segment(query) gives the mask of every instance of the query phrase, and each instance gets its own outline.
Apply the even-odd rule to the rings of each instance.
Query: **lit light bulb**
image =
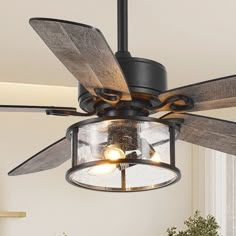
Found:
[[[159,153],[158,152],[154,152],[151,158],[152,161],[159,163],[162,161]]]
[[[115,145],[109,145],[104,149],[103,154],[105,159],[112,160],[124,159],[125,158],[125,154],[122,149]],[[102,176],[107,175],[113,172],[116,168],[116,164],[100,164],[102,165],[95,166],[89,169],[88,172],[89,175],[98,176]]]
[[[125,158],[125,154],[124,151],[115,145],[111,145],[107,146],[104,150],[104,154],[103,152],[105,159],[114,160],[123,159]]]
[[[95,166],[91,168],[88,170],[88,174],[94,176],[102,176],[107,175],[111,173],[116,169],[116,165],[114,164],[104,164],[96,166]]]

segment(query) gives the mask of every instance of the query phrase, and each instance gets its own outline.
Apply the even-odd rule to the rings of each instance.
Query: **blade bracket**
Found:
[[[98,97],[102,99],[104,101],[111,104],[116,104],[121,100],[122,96],[122,92],[114,90],[103,88],[95,88],[94,90]]]
[[[190,97],[183,95],[175,95],[169,97],[162,102],[161,101],[158,105],[148,108],[152,111],[156,112],[160,110],[162,110],[163,107],[168,106],[169,106],[169,109],[173,111],[178,112],[190,110],[194,107],[194,102]]]

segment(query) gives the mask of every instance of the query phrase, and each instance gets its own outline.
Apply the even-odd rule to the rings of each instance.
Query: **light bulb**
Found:
[[[116,169],[116,165],[114,164],[100,164],[102,165],[98,165],[93,167],[88,170],[88,174],[94,176],[102,176],[107,175],[111,173]]]
[[[104,150],[103,154],[104,154],[105,159],[114,160],[123,159],[125,158],[125,154],[124,151],[115,145],[111,145],[107,146]]]
[[[125,154],[122,149],[121,149],[116,145],[109,145],[104,149],[103,154],[105,159],[112,160],[124,159],[125,158]],[[88,170],[88,174],[90,175],[97,176],[102,176],[107,175],[113,172],[116,168],[116,164],[103,164],[92,167]]]
[[[159,163],[162,161],[161,158],[160,154],[158,152],[154,152],[151,158],[151,162],[152,161]]]

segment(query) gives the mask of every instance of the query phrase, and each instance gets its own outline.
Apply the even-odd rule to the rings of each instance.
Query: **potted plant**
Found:
[[[216,221],[216,220],[213,216],[209,215],[205,218],[201,216],[199,211],[196,211],[193,217],[189,217],[184,223],[187,228],[186,230],[177,232],[177,228],[175,227],[170,228],[167,230],[168,236],[219,236],[219,231],[218,233],[219,227],[219,226]]]

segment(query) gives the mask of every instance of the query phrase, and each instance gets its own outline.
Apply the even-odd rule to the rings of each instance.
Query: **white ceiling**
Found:
[[[167,67],[170,88],[205,80],[236,74],[236,16],[235,12],[236,6],[236,0],[151,0],[146,1],[136,0],[129,0],[129,12],[130,19],[129,26],[130,38],[129,45],[133,56],[148,58],[161,62]],[[114,51],[116,50],[116,0],[72,0],[68,1],[54,0],[42,0],[38,1],[26,0],[10,0],[1,2],[0,17],[1,35],[0,54],[0,82],[10,82],[70,86],[76,86],[76,81],[54,56],[35,33],[28,23],[28,18],[38,16],[64,19],[93,25],[101,30]]]

